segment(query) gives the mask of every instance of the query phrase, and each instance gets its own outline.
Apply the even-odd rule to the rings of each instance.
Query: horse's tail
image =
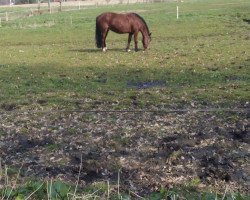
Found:
[[[96,29],[95,34],[96,44],[97,48],[101,48],[102,46],[102,37],[100,25],[99,25],[97,20],[99,19],[97,17],[96,22]]]

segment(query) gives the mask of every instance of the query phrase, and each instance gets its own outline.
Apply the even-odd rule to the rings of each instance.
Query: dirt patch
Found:
[[[8,112],[0,116],[1,123],[0,128],[0,155],[3,164],[13,168],[23,167],[22,178],[32,176],[42,179],[50,177],[57,178],[66,182],[75,183],[77,179],[80,163],[83,167],[79,178],[81,186],[85,186],[94,182],[102,180],[107,180],[116,183],[118,170],[120,170],[122,187],[144,194],[157,190],[162,186],[168,187],[189,185],[194,180],[199,180],[196,187],[201,188],[208,187],[215,191],[224,192],[226,187],[233,191],[249,192],[250,186],[249,160],[250,156],[249,149],[250,145],[249,136],[249,117],[247,113],[233,114],[225,113],[221,114],[188,112],[182,113],[113,113],[85,113],[77,112],[19,113]]]
[[[166,86],[166,82],[164,81],[156,80],[151,81],[137,82],[129,81],[127,84],[128,87],[130,87],[138,89],[143,89],[155,87],[164,87]]]
[[[250,19],[243,19],[243,21],[249,24],[250,24]]]
[[[11,111],[17,108],[17,105],[13,103],[3,103],[1,106],[1,108],[5,110],[6,111]]]

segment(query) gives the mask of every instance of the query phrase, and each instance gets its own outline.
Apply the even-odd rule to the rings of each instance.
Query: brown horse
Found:
[[[134,35],[135,49],[135,51],[138,51],[138,34],[140,31],[143,37],[142,43],[145,51],[147,49],[149,44],[151,40],[151,33],[150,33],[147,25],[143,18],[137,14],[133,13],[121,14],[106,12],[108,13],[103,13],[96,18],[96,46],[103,49],[104,53],[107,49],[106,44],[106,38],[109,30],[120,34],[127,33],[129,34],[128,39],[128,43],[126,49],[128,51],[130,51],[130,43],[133,35]]]

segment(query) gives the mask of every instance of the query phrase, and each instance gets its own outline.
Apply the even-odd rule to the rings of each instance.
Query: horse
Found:
[[[110,30],[116,33],[122,34],[126,33],[130,34],[128,36],[128,41],[126,49],[126,51],[130,51],[130,43],[133,35],[134,35],[135,51],[138,51],[138,33],[141,32],[143,38],[142,43],[145,51],[147,49],[149,44],[151,40],[151,33],[145,21],[142,17],[135,13],[117,14],[119,13],[105,12],[107,13],[103,13],[96,17],[96,29],[95,34],[96,44],[97,48],[101,48],[104,53],[107,49],[106,42],[106,38],[109,31]]]

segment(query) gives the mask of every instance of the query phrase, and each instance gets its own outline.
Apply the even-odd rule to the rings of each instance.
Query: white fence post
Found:
[[[81,8],[81,1],[78,1],[78,7],[80,11]]]
[[[177,5],[177,21],[179,18],[179,7]]]
[[[48,10],[50,14],[52,13],[51,6],[51,2],[52,1],[48,0]]]
[[[8,21],[9,20],[8,13],[7,11],[5,14],[6,21]]]

